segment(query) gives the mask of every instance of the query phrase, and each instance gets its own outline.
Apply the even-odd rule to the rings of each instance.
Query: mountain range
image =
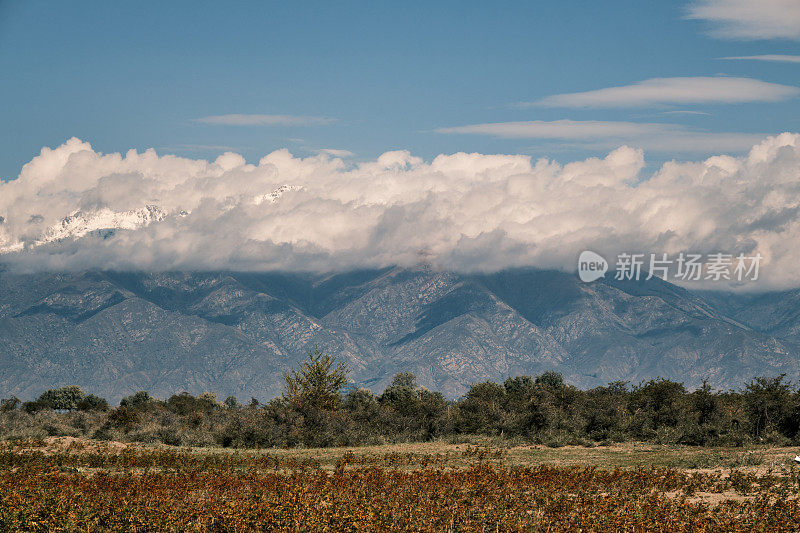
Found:
[[[634,383],[656,377],[674,379],[696,388],[704,379],[718,389],[740,388],[754,376],[786,374],[791,380],[800,376],[800,290],[753,295],[692,292],[658,279],[619,282],[608,278],[584,284],[573,274],[551,270],[517,269],[488,274],[463,274],[420,269],[389,268],[321,275],[305,273],[202,272],[137,273],[100,271],[23,274],[0,270],[0,392],[26,399],[58,385],[73,384],[113,400],[142,389],[161,397],[182,391],[264,399],[281,394],[283,372],[316,348],[347,362],[354,385],[381,391],[397,371],[413,371],[422,385],[456,398],[473,383],[553,370],[561,372],[569,383],[587,388],[622,379]]]

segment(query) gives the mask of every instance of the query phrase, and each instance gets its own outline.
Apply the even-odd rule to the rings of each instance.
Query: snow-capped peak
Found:
[[[0,231],[0,254],[19,252],[28,247],[33,247],[69,239],[78,239],[100,231],[104,237],[116,230],[136,230],[172,216],[182,218],[187,217],[190,213],[184,210],[169,212],[156,205],[145,205],[147,206],[126,211],[115,211],[106,207],[91,211],[76,210],[57,223],[48,227],[37,240],[16,239]],[[268,193],[252,197],[251,202],[255,205],[260,205],[264,203],[274,203],[287,191],[302,190],[302,186],[284,185]],[[233,203],[228,208],[232,209],[237,204]]]
[[[255,205],[259,205],[265,202],[273,203],[277,201],[284,193],[288,191],[300,190],[303,188],[301,186],[289,185],[283,185],[271,192],[266,194],[259,195],[253,198],[253,202]]]
[[[44,233],[41,239],[36,241],[35,245],[71,238],[76,239],[84,236],[94,231],[116,229],[134,230],[148,225],[153,222],[165,219],[169,215],[163,209],[155,205],[148,205],[144,207],[122,212],[116,212],[108,208],[104,208],[91,212],[86,212],[79,210],[66,217],[59,223],[49,227]]]

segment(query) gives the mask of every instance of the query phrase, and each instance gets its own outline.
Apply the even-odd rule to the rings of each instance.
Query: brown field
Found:
[[[798,470],[793,461],[796,448],[698,448],[629,444],[589,448],[571,447],[503,446],[491,441],[466,444],[426,443],[349,448],[264,450],[192,449],[133,445],[51,437],[42,441],[11,441],[0,444],[0,531],[583,531],[800,531],[800,501],[798,497]]]

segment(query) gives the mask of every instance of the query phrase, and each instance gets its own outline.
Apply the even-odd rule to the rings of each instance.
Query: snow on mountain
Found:
[[[269,193],[257,196],[253,198],[253,203],[256,205],[260,205],[265,202],[273,203],[277,201],[284,193],[290,191],[300,190],[303,188],[300,186],[288,185],[284,185]]]
[[[143,207],[126,211],[115,211],[109,208],[103,208],[92,211],[76,210],[58,223],[48,227],[44,231],[36,240],[31,241],[24,238],[14,237],[3,229],[5,219],[0,216],[0,255],[23,251],[26,246],[37,246],[69,239],[78,239],[96,232],[119,230],[136,230],[172,216],[184,218],[191,213],[183,209],[171,212],[157,205],[147,205]],[[250,198],[252,204],[274,203],[285,193],[289,191],[301,190],[302,186],[283,185],[273,191]],[[232,199],[226,209],[234,209],[238,203]]]
[[[24,243],[20,242],[14,242],[7,244],[0,244],[0,254],[19,252],[24,249]]]
[[[37,240],[34,244],[39,245],[71,238],[76,239],[96,231],[117,229],[134,230],[165,219],[169,214],[157,205],[148,205],[142,208],[121,212],[116,212],[110,209],[105,208],[92,212],[77,211],[66,217],[58,224],[49,227],[44,233],[41,239]]]

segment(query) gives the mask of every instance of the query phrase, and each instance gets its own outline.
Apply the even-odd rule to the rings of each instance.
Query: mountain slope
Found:
[[[358,271],[330,275],[220,272],[188,273],[140,273],[94,272],[28,275],[0,272],[0,392],[30,398],[50,387],[73,383],[114,400],[142,388],[162,397],[181,390],[263,398],[280,394],[282,372],[298,362],[309,349],[322,349],[348,363],[354,382],[381,391],[396,371],[414,371],[422,384],[451,396],[462,395],[471,383],[551,370],[561,371],[569,382],[586,388],[617,380],[638,381],[661,375],[696,387],[704,378],[718,388],[738,387],[755,375],[787,374],[794,379],[799,376],[796,317],[800,316],[800,299],[793,293],[764,297],[696,294],[657,279],[639,282],[600,281],[587,284],[564,272],[523,269],[475,275],[396,268]]]

